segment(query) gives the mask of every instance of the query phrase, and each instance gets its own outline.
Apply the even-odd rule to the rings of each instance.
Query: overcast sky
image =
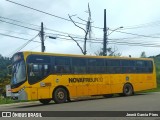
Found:
[[[142,51],[145,51],[147,56],[157,55],[160,54],[160,0],[22,0],[12,0],[15,2],[37,9],[53,15],[69,19],[68,14],[77,16],[72,17],[75,21],[86,24],[76,17],[79,17],[87,21],[88,17],[88,13],[85,12],[88,10],[88,2],[90,5],[92,24],[92,31],[91,35],[93,40],[98,40],[102,43],[91,43],[95,41],[91,40],[87,43],[87,54],[92,55],[102,47],[103,33],[103,29],[104,17],[104,8],[107,12],[107,27],[112,30],[114,30],[122,26],[124,27],[111,33],[110,29],[108,32],[109,36],[108,37],[109,41],[107,46],[117,50],[117,52],[122,53],[122,56],[126,56],[139,57]],[[64,40],[70,38],[66,37],[70,34],[72,36],[82,38],[84,37],[84,31],[78,28],[71,22],[32,10],[12,3],[5,0],[0,0],[0,53],[4,56],[11,56],[15,52],[19,50],[27,41],[35,37],[39,33],[40,29],[41,22],[43,22],[45,27],[52,30],[45,29],[45,40],[46,52],[61,53],[78,54],[82,54],[79,48],[73,40]],[[35,51],[41,51],[41,44],[36,42],[31,42],[20,51],[30,50]],[[8,24],[10,23],[15,24],[31,28],[36,30],[33,30],[14,25]],[[26,39],[26,40],[5,36],[3,35],[8,35],[22,38]],[[58,38],[56,39],[50,39],[48,36],[51,35]],[[34,40],[40,42],[40,38],[38,35]],[[83,47],[83,41],[78,43]],[[84,28],[86,26],[81,25],[79,25]],[[21,22],[12,21],[14,20],[20,21]],[[3,19],[8,18],[10,19]]]

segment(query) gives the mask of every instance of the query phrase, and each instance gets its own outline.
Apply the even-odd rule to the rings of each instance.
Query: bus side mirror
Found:
[[[12,72],[12,65],[11,65],[7,66],[8,77],[9,76],[11,76]]]

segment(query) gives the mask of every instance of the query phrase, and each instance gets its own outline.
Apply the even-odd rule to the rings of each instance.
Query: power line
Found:
[[[157,27],[159,25],[152,25],[148,26],[150,25],[144,25],[146,26],[142,26],[132,27],[124,27],[122,30],[135,29],[137,29],[149,27],[153,27],[153,26]]]
[[[33,36],[33,35],[26,33],[18,32],[5,29],[1,29],[0,27],[0,31],[4,31],[12,33],[21,34],[32,36]]]
[[[151,44],[141,43],[137,42],[139,43],[131,42],[126,42],[112,41],[108,41],[110,42],[123,44],[127,44],[135,46],[142,46],[146,47],[144,46],[149,47],[160,47],[160,45],[155,44]]]
[[[1,18],[5,18],[6,20],[9,20],[15,22],[15,21],[20,23],[24,23],[29,25],[32,25],[40,28],[40,26],[39,25],[31,24],[30,23],[26,23],[27,22],[19,21],[19,20],[15,20],[15,19],[7,18],[7,17],[3,17],[1,16]],[[45,30],[53,31],[53,32],[62,33],[62,34],[67,34],[67,35],[69,34],[69,35],[79,36],[79,35],[75,35],[75,34],[67,33],[68,32],[58,31],[58,30],[50,29],[50,28],[44,27]],[[8,23],[8,24],[14,24],[15,26],[16,24],[13,23],[9,23],[7,21],[4,21],[5,23]],[[25,25],[24,27],[26,27]],[[34,28],[32,28],[33,30]],[[2,20],[3,21],[3,20]],[[19,26],[19,25],[18,25]],[[37,31],[38,31],[38,30]]]
[[[114,32],[124,33],[122,34],[127,34],[131,35],[144,37],[153,38],[160,38],[160,37],[157,37],[145,35],[132,33],[125,32],[119,31],[118,30]],[[109,29],[111,31],[115,31],[110,29]]]
[[[32,7],[27,6],[16,2],[14,2],[10,0],[5,0],[7,1],[14,4],[27,8],[38,12],[52,16],[66,21],[72,22],[72,21],[66,18],[55,15],[41,10],[36,9]],[[132,26],[127,26],[122,29],[130,29],[139,28],[145,26],[147,26],[151,24],[158,24],[156,23],[160,24],[160,21],[156,21],[158,22],[154,22],[143,24]],[[75,23],[83,25],[87,25],[86,24],[78,22],[75,22]],[[104,28],[93,26],[92,27],[100,29],[102,29]]]
[[[129,43],[129,44],[141,44],[141,45],[145,45],[145,46],[159,46],[157,43],[153,44],[153,40],[152,43],[149,43],[147,45],[146,40],[145,43],[142,42],[130,42],[130,43],[129,42],[123,41],[123,43]],[[98,43],[104,41],[102,40],[103,38],[98,38],[98,39],[91,39],[92,41],[86,41],[91,43]],[[123,40],[120,38],[120,39],[108,39],[111,42],[112,41],[112,42],[122,43],[122,41],[119,42],[119,41],[116,40]],[[57,34],[58,36],[62,36],[62,37],[57,37],[57,38],[62,38],[62,37],[65,37],[65,39],[67,39],[67,40],[71,40],[71,39],[68,39],[69,36],[66,36],[66,35]],[[85,39],[80,37],[72,37],[77,39],[76,41],[84,42],[82,39]],[[66,37],[68,37],[66,38]],[[64,39],[64,38],[63,38]]]
[[[40,34],[37,34],[37,35],[24,44],[15,52],[19,52],[21,50],[31,42]]]
[[[9,22],[2,20],[0,20],[2,22],[14,25],[28,29],[36,31],[40,31],[39,30],[32,28],[21,25]]]
[[[59,16],[46,12],[44,12],[44,11],[33,8],[19,3],[11,1],[12,0],[5,0],[7,1],[14,4],[27,8],[41,13],[52,16],[53,17],[55,17],[66,21],[73,22],[70,20]],[[74,22],[78,24],[85,25],[86,27],[86,24],[78,22]],[[100,29],[104,29],[103,28],[92,26],[92,27]]]
[[[123,26],[125,27],[121,30],[130,29],[134,29],[148,27],[160,25],[160,21],[155,21],[157,22],[153,22],[142,24],[130,26]]]
[[[160,37],[156,37],[152,36],[142,35],[131,33],[124,32],[120,31],[114,31],[116,32],[125,33],[123,34],[128,34],[136,36],[150,38],[150,37],[153,38],[160,38]],[[55,30],[48,28],[45,27],[46,30],[52,31],[64,34],[67,34],[68,36],[68,34],[76,36],[80,36],[79,35],[71,34],[69,33],[56,30]],[[30,28],[25,26],[23,26],[16,24],[8,22],[1,20],[0,21],[10,24],[11,24],[22,27],[29,29],[28,28],[32,30],[36,30],[34,28]],[[135,39],[139,37],[135,37],[133,38],[117,38],[119,39],[113,38],[116,40],[129,39]],[[18,22],[22,23],[24,22],[20,21],[8,18],[4,17],[6,19],[7,19]],[[40,27],[40,26],[32,24],[33,25],[39,27]],[[76,38],[81,38],[79,37],[73,37]],[[108,29],[111,31],[112,31],[114,30]],[[157,33],[154,35],[158,34],[160,33]],[[40,31],[38,30],[37,30],[35,31]],[[29,24],[28,22],[27,24]],[[82,39],[84,39],[83,37]]]
[[[44,12],[44,11],[33,8],[19,3],[11,1],[12,0],[5,0],[12,3],[13,3],[17,5],[22,6],[26,8],[31,9],[35,11],[40,12],[44,14],[46,14],[54,17],[68,21],[72,22],[71,21],[71,20],[61,17],[58,16],[50,13]],[[156,37],[150,36],[142,35],[131,33],[124,32],[120,31],[115,31],[118,32],[128,34],[133,35],[145,37],[158,38],[160,38],[160,37]],[[74,23],[76,23],[84,25],[87,25],[82,23],[77,22]],[[96,28],[103,29],[103,28],[92,26],[92,27]],[[53,31],[58,32],[60,32],[60,31],[53,30]],[[114,30],[108,29],[112,31]],[[143,24],[142,23],[142,25],[143,25]],[[145,24],[144,23],[144,25],[145,25]],[[138,27],[138,26],[137,25],[137,27]],[[124,29],[125,29],[125,28],[124,27]],[[48,30],[49,30],[49,29],[48,28]],[[51,29],[50,28],[50,30],[51,30]],[[61,33],[62,33],[63,32],[61,32]]]
[[[27,28],[29,29],[38,31],[38,30],[28,27],[19,25],[14,23],[9,22],[1,20],[0,21],[10,24],[11,24],[22,27]],[[62,33],[65,34],[69,34],[71,33],[63,32],[59,31],[48,28],[44,28],[51,31]],[[60,34],[56,34],[56,35],[68,37],[68,36]],[[85,39],[81,37],[82,38],[78,37],[74,37],[74,38]],[[71,35],[78,36],[80,35],[71,34]],[[14,36],[7,35],[7,36],[14,37]],[[17,21],[12,19],[9,20]],[[23,23],[22,22],[22,21],[18,21],[19,22]],[[93,40],[95,39],[91,39],[89,40]],[[8,19],[10,18],[5,18]],[[18,38],[20,37],[15,37]],[[47,34],[49,34],[48,32]],[[35,24],[35,26],[36,26],[36,25]],[[28,40],[28,39],[27,38],[27,40]]]
[[[125,41],[130,41],[135,42],[133,41],[137,42],[138,41],[147,43],[149,43],[147,42],[156,44],[160,43],[160,41],[153,41],[153,40],[151,41],[147,41],[145,40],[149,38],[143,38],[143,40],[138,40],[143,37],[129,37],[127,38],[117,38],[107,39],[109,40],[113,40],[118,41],[116,40]]]
[[[116,32],[125,33],[123,34],[128,34],[136,36],[144,37],[149,38],[160,38],[160,37],[156,37],[152,36],[143,35],[131,33],[119,31],[114,31]],[[3,22],[14,25],[25,28],[30,29],[35,31],[39,31],[39,30],[32,28],[24,26],[17,24],[5,21],[1,20],[0,21]],[[69,34],[71,33],[69,33],[56,30],[55,30],[48,28],[45,27],[46,30],[48,30],[60,33],[65,34]],[[120,38],[123,39],[134,39],[132,38]],[[5,18],[7,19],[14,20],[12,21],[16,21],[18,20],[9,19],[11,18]],[[70,35],[78,36],[80,35],[78,35],[72,34]],[[19,22],[24,23],[22,21],[17,21]],[[35,25],[33,26],[37,26],[39,27],[41,26]],[[108,29],[111,31],[112,31],[114,30]],[[32,23],[32,25],[33,25],[33,24]],[[158,33],[157,32],[157,34],[158,34]]]
[[[147,47],[160,47],[160,45],[152,44],[136,43],[126,42],[109,41],[107,41],[111,44],[124,45],[132,46],[136,46]],[[57,37],[57,38],[62,39],[68,41],[74,41],[72,39],[68,38]],[[99,42],[101,41],[88,41],[86,42],[97,43],[103,43],[103,41]],[[79,42],[85,42],[82,40],[75,40]]]
[[[122,33],[134,35],[142,37],[147,37],[151,38],[149,37],[154,38],[160,38],[160,37],[156,37],[150,36],[142,35],[131,33],[124,32],[120,31],[114,31],[117,32],[121,32]],[[51,31],[57,32],[65,34],[70,34],[68,33],[59,31],[50,29],[49,28],[45,28]],[[7,35],[5,34],[5,36],[12,37],[20,39],[24,39],[24,38],[17,37],[9,35]],[[18,25],[13,23],[12,23],[1,20],[0,21],[5,22],[11,24]],[[121,38],[119,39],[116,40],[129,39],[131,38],[129,38]],[[29,27],[19,25],[18,26],[27,28]],[[74,38],[84,39],[85,38],[75,37]],[[94,40],[98,41],[98,39],[92,39],[90,40]],[[21,22],[21,21],[14,20],[14,21]],[[63,36],[65,35],[61,35],[59,34],[57,35]],[[108,29],[112,31],[114,30]],[[0,34],[1,36],[2,34],[2,33]],[[8,19],[10,18],[5,18]],[[9,19],[12,20],[14,19]],[[37,26],[39,25],[34,25]],[[64,36],[67,37],[69,36]],[[38,31],[37,29],[36,31]],[[78,36],[77,34],[76,36]],[[113,40],[112,38],[111,40]],[[33,24],[32,23],[32,25],[33,25]],[[31,27],[31,29],[32,29],[32,28]],[[136,38],[137,38],[137,37],[136,36]],[[28,40],[29,39],[27,39],[27,40]],[[95,42],[94,41],[94,43],[95,43]],[[96,41],[96,43],[97,43],[97,42]],[[3,34],[3,35],[4,35],[4,34]],[[25,40],[26,40],[26,39],[25,39]]]
[[[61,17],[60,17],[56,15],[49,13],[45,12],[41,10],[36,9],[25,5],[15,2],[9,0],[5,0],[7,1],[15,4],[26,8],[31,9],[35,11],[49,15],[63,20],[69,21],[71,20]]]
[[[28,39],[19,37],[6,34],[0,33],[0,35],[10,37],[19,39],[23,40],[27,40],[27,41],[31,39]],[[41,43],[41,42],[33,40],[33,42]]]
[[[0,17],[0,18],[12,21],[20,23],[24,23],[30,25],[37,27],[41,28],[40,27],[40,26],[29,23],[26,22],[13,19],[1,16]]]
[[[89,39],[92,40],[91,43],[94,42],[102,42],[103,40],[103,38],[100,38],[96,39]],[[128,39],[130,38],[122,38],[124,39],[120,38],[118,39],[107,39],[110,41],[119,42],[116,40],[122,40],[125,39],[123,40]],[[75,41],[79,41],[79,38],[81,42],[84,42],[83,39],[84,41],[84,38],[78,37],[72,37],[78,39]],[[69,36],[58,34],[54,34],[57,36],[61,36],[67,38],[65,37],[69,37]],[[153,44],[154,41],[152,41],[152,44],[149,42],[150,43],[146,45],[149,45],[156,45],[159,43],[155,43]],[[142,40],[141,42],[136,43],[138,44],[143,44]],[[148,42],[144,41],[145,44]],[[56,37],[59,38],[61,37]],[[86,41],[89,42],[91,41]],[[132,43],[134,42],[133,40]],[[124,42],[126,42],[125,40]],[[137,42],[136,40],[135,42]],[[155,42],[157,42],[156,40]],[[136,38],[137,38],[137,37],[136,36]]]
[[[67,37],[71,38],[67,35],[59,34],[46,33],[46,34],[50,34],[56,36],[60,36]],[[82,37],[76,37],[79,35],[75,36],[77,35],[73,36],[72,38],[83,39],[84,41],[84,38]],[[99,41],[96,37],[95,39],[93,38],[91,39],[87,39],[90,40],[94,40]],[[101,39],[103,38],[98,38]],[[70,34],[69,33],[69,35],[70,35]],[[74,35],[74,34],[73,33],[73,35]],[[101,40],[100,39],[100,41],[101,41]]]
[[[160,45],[158,46],[154,45],[156,46],[150,46],[141,44],[137,44],[125,43],[112,42],[108,42],[111,44],[115,44],[113,45],[117,44],[115,45],[121,45],[134,46],[147,47],[158,47],[159,49]]]
[[[136,37],[132,37],[120,38],[111,38],[111,40],[125,40],[138,39],[143,37],[144,36],[138,36]],[[153,35],[157,35],[160,34],[160,33],[156,33],[158,34],[149,34],[149,36]],[[147,39],[151,37],[145,37],[145,38],[142,39]],[[153,41],[152,40],[152,42],[153,42]]]
[[[47,30],[59,33],[65,34],[69,35],[67,34],[71,35],[78,36],[80,35],[77,35],[65,32],[62,31],[54,30],[46,27],[43,29]],[[146,38],[148,37],[151,38],[149,37],[154,38],[160,38],[160,37],[149,36],[136,34],[132,33],[130,33],[119,31],[115,31],[116,32],[125,33],[126,34],[135,35],[141,37],[146,37]],[[39,31],[40,30],[36,30],[36,29],[24,26],[9,22],[8,22],[1,20],[0,21],[10,24],[11,24],[22,27],[33,30]],[[40,26],[28,23],[17,20],[4,17],[1,16],[1,17],[6,19],[9,20],[18,22],[23,23],[30,24],[28,25],[33,25],[37,27],[41,27]],[[136,38],[120,38],[116,40],[129,39],[134,39],[139,37],[134,37]],[[108,29],[111,31],[112,31],[114,30]],[[80,38],[78,37],[73,37],[76,38]],[[154,35],[158,34],[160,33],[157,33]],[[83,37],[82,39],[84,39]],[[114,39],[116,39],[115,37]]]
[[[115,40],[130,39],[135,39],[143,37],[148,38],[160,38],[160,37],[150,36],[153,35],[159,35],[160,33],[153,34],[147,35],[143,35],[132,33],[125,32],[119,31],[115,31],[116,32],[125,33],[123,34],[128,34],[136,36],[137,36],[139,37],[134,37],[120,38],[112,38]],[[46,29],[48,30],[60,33],[65,34],[73,35],[76,36],[80,36],[78,35],[72,34],[65,32],[63,32],[51,29],[47,28]],[[46,33],[49,34],[53,34],[54,35],[53,33]],[[73,37],[76,38],[81,38],[79,37]],[[95,38],[98,39],[103,39],[101,38]],[[112,31],[114,30],[108,29],[111,31]],[[61,34],[57,34],[55,35],[60,35]],[[94,38],[90,39],[90,40],[94,40],[92,39]],[[83,37],[82,39],[84,39]]]
[[[156,41],[154,41],[150,42],[152,41],[141,41],[137,40],[139,41],[135,40],[122,40],[124,39],[120,40],[119,38],[119,41],[112,39],[109,40],[118,42],[120,41],[121,42],[126,42],[127,41],[128,42],[139,43],[143,43],[147,44],[145,43],[150,44],[154,44],[155,45],[160,44],[159,40],[158,42]]]
[[[12,56],[13,54],[18,52],[24,48],[25,47],[36,38],[39,34],[36,35],[36,36],[29,40],[21,46],[8,55],[8,56]]]
[[[70,33],[61,31],[55,30],[48,28],[44,27],[45,30],[47,30],[59,33],[70,35],[79,36],[81,35],[77,35]],[[54,34],[52,33],[47,33],[50,34]]]

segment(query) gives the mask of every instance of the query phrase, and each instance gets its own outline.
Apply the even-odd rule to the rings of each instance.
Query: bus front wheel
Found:
[[[53,95],[53,99],[55,103],[63,103],[67,101],[67,91],[63,88],[59,87],[61,88],[57,88],[54,92]]]
[[[125,96],[129,96],[133,95],[133,88],[131,84],[125,84],[123,88],[123,95]]]
[[[48,104],[50,104],[48,103],[52,100],[50,99],[39,99],[40,102],[45,105]]]

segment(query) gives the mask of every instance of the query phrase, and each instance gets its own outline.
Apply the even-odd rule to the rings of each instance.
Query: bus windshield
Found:
[[[11,85],[15,85],[22,82],[26,80],[26,75],[25,64],[24,60],[20,60],[22,61],[19,61],[14,64],[13,63],[12,72]]]

